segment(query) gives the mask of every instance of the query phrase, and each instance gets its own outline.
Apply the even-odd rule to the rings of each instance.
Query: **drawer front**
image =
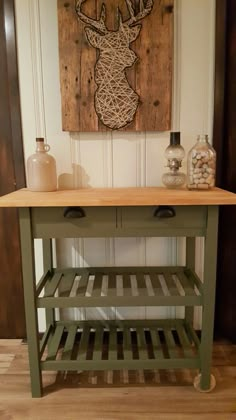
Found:
[[[193,230],[195,236],[198,233],[202,235],[206,229],[207,217],[207,206],[171,206],[175,213],[175,217],[161,218],[154,215],[158,206],[150,206],[144,207],[138,206],[140,207],[122,207],[121,222],[122,229],[129,231],[134,230],[138,232],[146,230],[148,234],[150,229],[154,234],[156,229],[165,234],[165,230],[169,234],[172,229],[173,231],[173,236],[175,236],[174,231],[179,232],[182,236],[182,232]]]
[[[83,207],[84,217],[78,218],[64,217],[65,208],[61,207],[52,207],[48,208],[31,208],[32,216],[32,225],[34,238],[58,238],[89,237],[99,237],[114,236],[116,228],[116,208],[112,207]]]

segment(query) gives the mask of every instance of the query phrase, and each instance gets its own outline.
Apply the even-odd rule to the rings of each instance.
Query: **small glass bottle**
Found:
[[[182,165],[182,161],[185,155],[185,152],[183,148],[180,144],[180,132],[170,132],[170,145],[166,148],[165,152],[165,156],[168,162],[166,167],[169,167],[169,171],[163,174],[162,180],[164,185],[169,188],[177,188],[182,187],[185,183],[186,178],[185,174],[179,171],[179,169]]]
[[[50,149],[49,145],[44,143],[44,138],[36,138],[36,153],[30,156],[27,161],[27,185],[29,190],[34,191],[55,191],[57,188],[57,183],[56,162],[53,156],[47,153]]]
[[[199,135],[197,138],[197,142],[189,152],[187,162],[187,185],[188,189],[193,190],[207,190],[215,186],[216,162],[216,153],[214,149],[208,141],[208,135]]]

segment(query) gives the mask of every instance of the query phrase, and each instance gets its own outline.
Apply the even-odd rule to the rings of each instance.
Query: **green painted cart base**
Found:
[[[64,207],[25,207],[19,208],[24,289],[32,397],[41,397],[43,392],[42,381],[42,370],[74,370],[139,369],[198,368],[200,373],[196,383],[196,389],[207,391],[212,389],[211,366],[214,314],[217,245],[218,205],[183,205],[174,207],[176,217],[168,219],[158,219],[155,215],[155,205],[127,206],[118,206],[102,207],[98,206],[85,208],[86,217],[77,219],[64,218]],[[171,237],[186,237],[186,267],[122,267],[117,268],[53,269],[52,238],[97,237],[131,237]],[[65,323],[55,321],[55,308],[115,307],[139,307],[137,306],[156,307],[161,306],[184,307],[184,320],[142,321],[120,322],[118,326],[109,321],[106,325],[94,322],[88,323],[75,322]],[[41,238],[43,243],[44,274],[36,287],[35,280],[35,265],[34,242],[35,238]],[[204,281],[202,282],[195,273],[195,239],[199,236],[204,237]],[[202,328],[200,343],[193,329],[193,311],[196,306],[202,306]],[[37,308],[44,308],[46,315],[46,332],[39,345]]]
[[[41,366],[43,370],[69,371],[88,370],[105,370],[138,369],[200,368],[199,340],[191,325],[181,319],[176,320],[146,321],[89,321],[57,322],[54,326],[50,326],[45,333],[41,341],[40,351],[41,359]]]
[[[92,268],[54,269],[45,273],[38,284],[36,293],[37,299],[37,306],[43,308],[96,307],[107,307],[114,306],[118,307],[141,306],[199,306],[203,304],[202,289],[202,283],[196,274],[191,270],[186,267],[177,266],[179,267],[140,267]],[[43,290],[44,290],[43,296],[39,297]]]

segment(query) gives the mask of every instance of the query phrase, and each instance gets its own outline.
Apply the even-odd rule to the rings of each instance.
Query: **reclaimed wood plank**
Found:
[[[171,103],[173,36],[172,37],[173,15],[172,10],[173,0],[169,0],[168,4],[169,8],[165,9],[161,3],[155,1],[152,12],[140,21],[141,30],[136,40],[126,46],[135,53],[137,58],[131,65],[127,63],[127,82],[139,96],[139,106],[132,123],[122,130],[143,131],[170,130]],[[59,55],[60,69],[60,78],[62,102],[62,114],[63,130],[70,131],[106,131],[106,127],[98,117],[95,107],[95,93],[98,87],[95,82],[96,74],[95,66],[99,56],[99,51],[88,42],[84,29],[86,25],[76,16],[74,5],[74,0],[58,0]],[[106,24],[109,31],[118,31],[119,22],[117,10],[119,9],[124,22],[130,15],[125,1],[115,0],[91,0],[88,2],[84,2],[82,10],[88,16],[93,19],[99,19],[103,2],[106,8]],[[134,1],[135,13],[139,12],[139,4]],[[123,76],[123,69],[119,70]],[[166,10],[170,13],[162,13]]]

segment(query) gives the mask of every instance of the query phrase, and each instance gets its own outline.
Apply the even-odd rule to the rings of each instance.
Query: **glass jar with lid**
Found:
[[[27,163],[27,185],[29,190],[34,191],[55,191],[57,188],[57,182],[56,163],[55,158],[48,153],[50,149],[49,145],[44,143],[44,138],[36,138],[36,152],[28,158]]]
[[[216,164],[216,153],[214,149],[208,141],[208,135],[198,135],[196,143],[190,151],[189,150],[187,161],[187,185],[188,189],[195,190],[207,190],[215,186]]]

